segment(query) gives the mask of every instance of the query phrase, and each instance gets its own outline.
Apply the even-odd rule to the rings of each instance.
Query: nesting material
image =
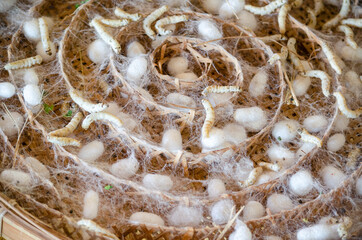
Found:
[[[217,202],[212,206],[210,214],[214,223],[219,225],[227,223],[232,217],[235,213],[235,205],[233,201],[229,199],[224,199]]]
[[[16,4],[17,0],[2,0],[0,3],[0,13],[4,13],[8,11],[10,9]]]
[[[305,95],[309,88],[311,83],[311,81],[309,77],[304,77],[298,74],[292,83],[293,88],[296,96],[299,97]]]
[[[188,207],[180,205],[173,209],[172,209],[168,216],[168,220],[170,224],[174,226],[185,227],[191,227],[196,226],[200,224],[203,218],[201,209],[194,207]]]
[[[127,57],[134,58],[132,57],[136,57],[140,55],[146,54],[146,51],[144,47],[141,43],[137,41],[133,41],[127,45],[127,49],[126,51]]]
[[[26,160],[25,161],[32,169],[32,170],[39,174],[41,176],[47,179],[51,178],[50,177],[50,173],[48,169],[37,159],[33,157],[28,157],[24,159]]]
[[[219,39],[223,37],[222,33],[219,31],[218,27],[215,22],[208,20],[201,20],[198,24],[198,32],[201,37],[202,38],[207,41],[212,40]]]
[[[222,18],[229,18],[233,17],[244,8],[245,2],[244,0],[227,0],[229,1],[225,1],[221,6],[219,10],[219,16]]]
[[[111,165],[110,170],[111,173],[116,176],[123,179],[127,179],[135,175],[139,168],[139,164],[137,159],[133,157],[131,157],[124,159],[120,160],[115,163]]]
[[[172,179],[168,176],[157,174],[147,174],[143,179],[143,184],[146,188],[155,190],[164,191],[168,191],[172,189],[173,183]]]
[[[28,85],[26,84],[31,84],[38,85],[39,83],[39,79],[38,75],[34,69],[32,68],[28,69],[25,69],[23,75],[23,79],[25,84]]]
[[[179,106],[184,108],[188,108],[195,109],[196,107],[196,102],[191,97],[177,93],[170,93],[166,98],[166,102],[169,104],[174,105],[174,107],[178,107]]]
[[[87,55],[91,61],[97,64],[100,64],[104,62],[109,59],[110,53],[111,55],[111,50],[109,46],[101,39],[98,39],[89,44],[87,50]]]
[[[332,225],[321,224],[317,224],[310,227],[303,228],[298,230],[297,233],[297,239],[300,240],[326,240],[339,239],[338,234],[335,227]]]
[[[3,171],[2,171],[0,175],[0,180],[5,183],[9,184],[23,191],[24,190],[30,190],[28,189],[32,187],[33,182],[30,174],[19,170],[8,169]]]
[[[203,0],[202,3],[202,5],[203,9],[210,13],[215,14],[217,14],[218,13],[220,8],[224,1],[222,0]]]
[[[356,193],[360,196],[362,196],[362,177],[360,177],[357,179],[356,186]]]
[[[177,153],[177,152],[182,150],[182,137],[180,131],[176,129],[169,129],[164,132],[162,140],[162,147],[163,147],[167,150],[173,153]]]
[[[229,237],[229,240],[252,240],[252,234],[250,230],[245,223],[239,220],[237,220],[234,232],[231,233]]]
[[[313,115],[308,117],[303,121],[303,125],[306,129],[307,130],[312,133],[316,133],[321,131],[325,129],[327,127],[328,123],[328,121],[325,116],[321,115]]]
[[[284,120],[275,124],[273,129],[272,132],[272,136],[277,140],[281,142],[289,142],[293,140],[296,137],[298,128],[299,128],[299,124],[297,121],[293,120]]]
[[[299,196],[303,196],[308,194],[313,188],[314,183],[313,178],[310,172],[306,170],[300,170],[291,176],[288,183],[290,189],[295,195]]]
[[[12,84],[8,82],[4,82],[0,83],[0,98],[11,98],[15,93],[15,86]]]
[[[219,196],[225,193],[226,192],[226,188],[224,182],[220,179],[210,179],[208,183],[207,190],[209,197],[214,198]]]
[[[173,57],[168,61],[167,68],[168,72],[173,76],[175,76],[178,74],[186,72],[188,68],[188,59],[184,57]]]
[[[97,159],[103,155],[104,151],[105,150],[104,145],[101,141],[95,140],[83,146],[80,150],[78,154],[78,157],[87,162],[92,163],[96,161]]]
[[[211,129],[209,133],[209,137],[202,137],[202,140],[201,140],[203,148],[210,149],[218,148],[224,144],[226,139],[225,133],[223,130],[214,127],[214,128]]]
[[[344,145],[346,140],[344,134],[340,133],[337,133],[330,137],[327,142],[327,148],[329,151],[336,152],[340,150]]]
[[[148,63],[146,58],[141,56],[137,57],[135,57],[130,63],[127,69],[127,71],[126,75],[128,80],[132,83],[138,86],[141,86],[142,84],[142,77],[146,74],[148,67]]]
[[[165,224],[164,220],[159,216],[155,214],[146,212],[137,212],[135,213],[134,213],[130,216],[129,221],[134,224],[142,224],[151,225],[164,226]]]
[[[263,70],[259,70],[254,76],[251,81],[249,87],[249,94],[250,92],[251,96],[256,97],[261,96],[264,92],[267,85],[268,77],[267,73]]]
[[[260,218],[264,216],[265,214],[265,208],[260,202],[254,201],[249,201],[245,206],[243,210],[243,220],[246,221],[247,221]]]
[[[98,214],[99,202],[99,197],[98,193],[92,190],[90,190],[85,194],[84,199],[83,213],[83,217],[87,219],[92,219],[96,218]]]
[[[50,49],[49,53],[52,53],[49,55],[46,51],[46,49],[44,49],[44,46],[42,42],[38,42],[36,46],[36,53],[42,57],[44,63],[45,62],[49,62],[55,59],[56,55],[56,48],[53,42],[49,42],[49,49]]]
[[[238,17],[237,24],[240,26],[251,30],[254,31],[258,28],[258,22],[254,14],[248,12],[248,11],[243,10],[237,15]]]
[[[327,188],[332,189],[336,188],[341,185],[341,184],[347,177],[343,172],[332,165],[328,165],[324,167],[323,167],[320,172],[320,177],[321,175],[324,184]]]
[[[222,128],[226,138],[225,140],[228,142],[230,142],[237,145],[238,144],[246,140],[247,139],[247,135],[245,130],[244,127],[238,124],[234,123],[230,123],[224,126],[226,127]]]
[[[270,213],[275,214],[285,210],[291,210],[294,206],[294,205],[291,199],[286,195],[282,194],[275,193],[271,195],[270,195],[267,200],[267,208],[272,212]]]
[[[24,87],[23,92],[24,99],[27,104],[31,106],[34,106],[40,104],[42,100],[42,94],[39,87],[37,85],[31,84],[29,84]]]
[[[259,131],[266,126],[267,122],[267,117],[265,113],[261,108],[257,107],[250,107],[248,108],[240,108],[235,111],[234,116],[235,121],[236,121],[246,128],[246,130],[253,132],[257,132]]]
[[[296,159],[295,153],[284,147],[280,146],[276,144],[274,144],[267,150],[267,154],[270,160],[277,163],[284,168],[287,168],[291,166],[295,163]]]

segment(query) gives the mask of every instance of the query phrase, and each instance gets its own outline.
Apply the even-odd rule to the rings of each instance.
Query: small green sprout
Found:
[[[71,110],[67,110],[69,111],[65,114],[65,117],[71,117],[73,113]]]
[[[90,0],[83,0],[85,1],[81,1],[79,4],[75,4],[75,8],[77,9],[78,8],[83,4],[89,1]]]
[[[308,219],[304,218],[301,220],[305,223],[309,223]]]
[[[277,139],[280,141],[282,140],[282,139],[279,135]]]
[[[108,185],[104,187],[104,189],[109,190],[114,187],[110,185]]]
[[[49,105],[45,103],[43,105],[45,113],[49,114],[50,112],[54,110],[54,105]]]

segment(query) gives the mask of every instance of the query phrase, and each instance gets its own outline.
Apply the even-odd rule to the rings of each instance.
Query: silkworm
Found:
[[[288,0],[276,0],[263,7],[258,7],[250,5],[246,5],[245,4],[244,9],[254,14],[261,15],[265,15],[270,14],[278,8],[288,2]]]
[[[345,97],[339,92],[334,92],[333,94],[336,98],[338,107],[341,112],[348,118],[358,118],[362,113],[362,108],[361,108],[354,110],[349,109],[347,106]]]
[[[334,53],[330,48],[325,42],[321,40],[320,43],[319,43],[322,49],[322,50],[326,56],[331,66],[336,72],[337,74],[341,74],[342,71],[340,67],[337,62],[337,58]]]
[[[272,163],[260,161],[260,162],[257,163],[258,166],[263,167],[269,170],[277,172],[280,170],[280,165],[276,163]]]
[[[342,24],[351,26],[355,27],[362,28],[362,18],[357,19],[349,18],[350,19],[345,19],[341,21]]]
[[[84,115],[80,112],[78,112],[65,127],[51,132],[48,134],[52,136],[62,137],[67,136],[73,132],[75,130],[83,116]]]
[[[166,17],[161,19],[156,22],[155,27],[159,35],[167,35],[172,33],[172,30],[168,30],[164,28],[165,25],[174,24],[181,22],[187,21],[188,20],[188,16],[184,15],[180,15],[176,16],[172,16]]]
[[[215,119],[215,113],[213,108],[211,104],[208,100],[204,99],[202,99],[202,104],[204,108],[206,113],[206,117],[204,123],[202,127],[202,135],[207,138],[209,137],[209,133],[214,123]]]
[[[79,141],[75,139],[66,137],[48,136],[47,138],[49,142],[56,144],[60,146],[73,146],[80,147],[80,145],[81,145]]]
[[[320,13],[324,8],[323,0],[314,0],[314,12],[316,16],[320,14]]]
[[[103,112],[98,112],[96,113],[92,113],[88,115],[87,116],[83,121],[82,124],[82,128],[86,130],[87,130],[92,122],[99,120],[104,120],[108,121],[114,125],[116,127],[121,127],[123,126],[123,122],[117,117],[109,113]]]
[[[360,154],[360,149],[357,147],[351,151],[348,155],[348,160],[346,166],[348,170],[352,170],[355,169],[358,158]]]
[[[102,39],[104,41],[111,46],[114,51],[118,54],[119,54],[121,50],[121,46],[117,40],[112,37],[109,33],[107,33],[106,29],[105,29],[100,21],[100,18],[95,18],[91,21],[90,26],[94,27],[96,31]]]
[[[99,20],[102,24],[112,27],[121,27],[129,24],[130,21],[127,19],[110,19],[100,18]]]
[[[107,104],[100,103],[96,104],[92,103],[89,101],[83,98],[76,90],[72,88],[69,92],[70,96],[75,103],[79,106],[86,111],[91,113],[95,112],[99,112],[104,110],[108,107]]]
[[[312,71],[308,71],[304,74],[302,75],[309,77],[319,78],[321,81],[322,93],[323,91],[324,96],[328,97],[330,94],[330,81],[331,83],[330,77],[326,72],[319,70],[310,70]]]
[[[342,240],[346,240],[349,236],[349,229],[352,227],[353,223],[351,219],[352,218],[347,217],[343,217],[343,219],[342,223],[340,223],[337,229],[337,231],[339,236]]]
[[[13,62],[7,64],[3,67],[7,70],[13,70],[25,68],[28,68],[37,64],[41,64],[42,62],[42,57],[39,55],[37,55],[35,56],[23,59]]]
[[[317,23],[317,18],[314,10],[313,10],[309,8],[307,8],[307,10],[309,17],[308,27],[313,28],[315,28]]]
[[[292,7],[294,8],[298,8],[303,4],[303,0],[296,0],[292,3]]]
[[[222,86],[212,85],[207,87],[203,90],[202,95],[206,96],[210,93],[222,93],[237,92],[241,92],[241,90],[239,86]]]
[[[339,21],[347,16],[349,11],[350,4],[350,0],[343,0],[341,9],[339,13],[333,18],[327,22],[323,25],[322,30],[325,30],[329,28],[333,27],[338,24]]]
[[[287,47],[283,46],[281,49],[281,53],[276,53],[272,55],[272,56],[268,61],[269,64],[273,65],[276,61],[280,60],[280,61],[284,62],[288,56],[288,51]]]
[[[151,29],[151,25],[152,23],[169,9],[167,5],[165,5],[159,8],[154,11],[144,19],[143,24],[143,28],[147,36],[148,36],[153,40],[155,40],[155,32]]]
[[[44,51],[45,51],[47,55],[51,56],[52,54],[50,44],[49,33],[48,26],[46,20],[42,17],[41,16],[38,20],[40,33],[41,37],[41,40],[43,45]]]
[[[300,135],[301,136],[301,140],[304,142],[312,143],[318,146],[319,147],[323,146],[322,145],[322,140],[319,138],[315,136],[310,134],[307,130],[303,128],[304,129],[298,129],[297,131]]]
[[[242,186],[247,187],[252,185],[256,182],[257,178],[261,175],[263,171],[262,167],[257,167],[253,169],[250,173],[247,180],[246,180],[242,182],[241,183]]]
[[[287,45],[289,52],[289,56],[293,64],[296,68],[299,71],[303,72],[304,70],[303,64],[301,62],[296,53],[297,53],[295,46],[296,42],[296,39],[294,38],[289,38],[288,43],[287,41]]]
[[[280,33],[284,35],[286,31],[286,20],[288,12],[291,10],[291,5],[287,4],[285,4],[280,8],[278,16],[278,21],[279,29]]]
[[[97,233],[97,235],[101,235],[102,237],[106,237],[109,239],[120,239],[112,233],[105,229],[100,226],[96,223],[91,220],[87,219],[82,219],[77,222],[78,225],[83,227],[93,232]]]
[[[346,41],[347,45],[351,46],[352,48],[357,49],[358,45],[357,44],[354,40],[354,34],[351,28],[345,25],[342,25],[338,26],[337,30],[344,33],[346,37]]]
[[[138,21],[141,17],[141,15],[137,13],[132,14],[128,13],[121,9],[117,7],[116,8],[114,12],[117,17],[122,18],[129,19],[133,21]]]

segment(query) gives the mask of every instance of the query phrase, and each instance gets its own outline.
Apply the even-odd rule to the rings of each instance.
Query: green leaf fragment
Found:
[[[104,187],[104,189],[109,190],[114,187],[110,185],[108,185]]]
[[[50,112],[54,110],[54,105],[49,105],[45,103],[43,104],[45,113],[49,114]]]
[[[65,117],[71,117],[72,116],[72,112],[73,111],[69,110],[68,111],[65,115]]]
[[[281,141],[283,139],[279,136],[278,135],[278,140]]]

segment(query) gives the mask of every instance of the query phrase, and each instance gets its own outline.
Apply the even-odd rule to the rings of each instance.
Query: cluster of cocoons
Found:
[[[207,190],[209,197],[214,198],[215,198],[225,193],[226,193],[226,189],[225,184],[221,179],[210,179],[207,186]]]
[[[329,138],[327,142],[327,148],[329,151],[336,152],[340,150],[344,145],[346,140],[344,134],[340,133],[336,133],[338,134],[335,134],[330,137]]]
[[[126,53],[127,57],[131,58],[136,57],[140,55],[146,54],[146,51],[143,45],[137,41],[133,41],[127,45]]]
[[[173,184],[173,182],[171,178],[169,176],[157,174],[147,174],[143,179],[142,184],[148,189],[150,189],[162,191],[168,191],[172,188]]]
[[[131,215],[129,219],[130,222],[136,224],[142,224],[151,225],[164,226],[165,224],[164,220],[159,216],[155,214],[146,212],[136,212]]]
[[[270,195],[267,200],[267,208],[272,212],[270,213],[275,214],[285,210],[289,210],[293,208],[294,206],[294,205],[291,199],[287,196],[283,194],[279,194],[275,193],[271,195]]]
[[[173,153],[177,153],[178,151],[182,150],[182,137],[180,131],[176,129],[169,129],[165,131],[162,138],[162,147],[163,147],[167,150]]]
[[[324,184],[327,188],[332,189],[339,187],[342,183],[347,177],[344,172],[339,169],[338,169],[332,165],[326,165],[328,166],[323,167],[320,172],[320,177],[321,175]]]
[[[272,136],[276,139],[281,142],[289,142],[293,140],[296,137],[298,128],[299,128],[299,124],[297,121],[293,120],[284,120],[275,124],[272,131]]]
[[[98,39],[89,44],[87,50],[87,55],[91,61],[97,64],[100,64],[108,60],[112,50],[111,49],[103,40],[99,39]]]
[[[291,176],[289,180],[288,185],[292,193],[298,196],[303,196],[308,194],[313,188],[314,183],[313,178],[310,172],[306,170],[300,170]]]
[[[118,177],[123,179],[127,179],[135,175],[139,168],[139,163],[137,159],[131,156],[131,157],[125,159],[119,160],[115,163],[110,166],[110,172],[114,175]]]
[[[257,107],[251,107],[247,108],[240,108],[235,111],[234,116],[235,121],[244,126],[247,131],[253,132],[257,132],[259,131],[266,126],[267,122],[267,117],[265,113],[261,108]]]
[[[319,132],[323,130],[327,127],[328,123],[328,120],[322,115],[315,115],[307,117],[303,122],[303,125],[307,131],[311,133],[315,133]]]
[[[251,95],[251,96],[256,97],[261,96],[264,92],[267,85],[268,78],[268,74],[263,70],[259,70],[254,76],[251,81],[249,85],[249,89],[248,90]]]
[[[303,228],[297,231],[297,239],[300,240],[325,240],[340,239],[339,236],[337,229],[338,228],[337,224],[330,225],[324,224],[317,224],[309,227]]]
[[[235,213],[235,206],[233,201],[229,199],[224,199],[215,203],[211,208],[210,214],[214,223],[219,225],[227,223],[232,217]]]
[[[218,27],[216,23],[212,21],[208,20],[200,20],[198,24],[198,32],[201,38],[207,41],[212,40],[219,39],[223,37],[223,36]]]
[[[97,217],[98,213],[99,201],[99,197],[98,193],[92,190],[90,190],[85,194],[84,199],[83,213],[83,217],[87,219],[93,219]]]
[[[10,9],[16,4],[17,0],[1,0],[0,3],[0,13],[4,13],[8,11]]]
[[[246,225],[245,223],[240,220],[237,220],[234,232],[231,233],[229,237],[229,240],[252,240],[252,234],[250,230]]]
[[[168,220],[170,224],[174,226],[187,227],[191,227],[196,226],[200,224],[203,218],[202,211],[201,209],[194,207],[188,207],[181,205],[180,205],[171,210],[171,211],[168,216]]]
[[[12,84],[8,82],[4,82],[0,83],[0,98],[6,98],[4,99],[11,98],[15,93],[15,86]]]
[[[196,103],[193,98],[190,97],[179,93],[170,93],[166,98],[166,102],[169,104],[180,106],[186,108],[190,108],[195,109],[196,107]]]
[[[93,163],[94,162],[100,157],[103,155],[105,149],[103,143],[97,140],[95,140],[83,146],[80,150],[78,154],[78,157],[83,160],[89,163]]]
[[[12,186],[17,188],[22,191],[25,191],[31,188],[33,182],[30,174],[19,170],[9,169],[2,171],[0,175],[0,180],[5,183],[12,185]]]
[[[34,106],[39,105],[42,101],[42,94],[40,89],[38,85],[32,84],[27,84],[24,88],[23,90],[23,94],[25,102],[30,106]]]
[[[0,127],[3,132],[9,137],[13,137],[14,136],[22,129],[24,122],[24,118],[20,113],[16,112],[10,112],[11,117],[7,114],[6,113],[2,115],[2,116],[0,119]]]
[[[132,59],[129,65],[128,64],[126,75],[128,80],[134,84],[138,86],[142,86],[142,78],[146,73],[148,69],[148,62],[146,57],[142,56],[138,56],[133,58]]]
[[[305,95],[311,84],[311,80],[310,77],[306,77],[299,75],[297,75],[292,84],[295,94],[297,97]]]
[[[280,146],[276,144],[272,144],[270,148],[267,150],[267,154],[269,158],[272,162],[277,163],[281,166],[285,168],[287,168],[291,166],[295,163],[296,159],[295,153],[289,150],[289,149],[282,146]]]
[[[26,159],[25,157],[25,162],[31,167],[33,171],[40,175],[40,176],[45,178],[48,179],[50,178],[50,173],[48,169],[37,159],[33,157],[27,157]]]
[[[265,208],[260,202],[254,201],[249,201],[245,206],[243,210],[243,220],[246,221],[263,217],[265,214]]]

